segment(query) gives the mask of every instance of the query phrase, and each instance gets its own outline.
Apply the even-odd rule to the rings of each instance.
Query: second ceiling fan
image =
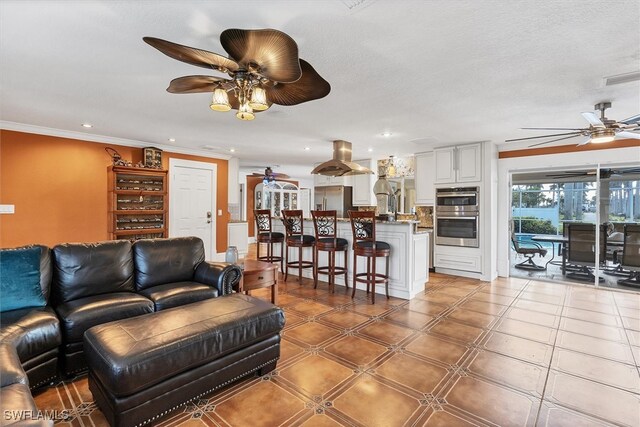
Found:
[[[605,117],[605,110],[611,107],[611,102],[603,102],[595,105],[593,109],[600,112],[600,117],[594,112],[583,112],[582,115],[589,123],[589,127],[583,128],[520,128],[526,130],[566,131],[565,132],[531,137],[504,140],[510,142],[539,139],[544,138],[555,138],[528,146],[533,147],[582,136],[584,140],[577,144],[578,146],[590,143],[607,143],[617,139],[640,139],[640,134],[633,132],[634,131],[640,130],[640,114],[618,121],[609,119]]]

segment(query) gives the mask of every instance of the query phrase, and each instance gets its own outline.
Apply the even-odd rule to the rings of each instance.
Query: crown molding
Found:
[[[58,129],[14,122],[6,121],[0,121],[0,129],[28,133],[51,136],[113,145],[131,147],[138,147],[142,148],[152,146],[167,152],[205,157],[210,158],[228,160],[234,156],[224,154],[212,153],[211,151],[193,148],[181,147],[165,144],[158,144],[154,142],[147,142],[136,140],[101,135],[89,134],[81,132]]]

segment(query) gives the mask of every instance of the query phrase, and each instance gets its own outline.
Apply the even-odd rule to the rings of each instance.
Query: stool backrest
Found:
[[[640,224],[625,224],[624,229],[623,252],[621,265],[627,267],[640,268]]]
[[[303,234],[303,210],[282,210],[282,221],[285,228],[286,234],[288,238],[302,236]]]
[[[316,239],[323,238],[337,238],[336,234],[337,210],[312,210],[311,212],[313,220],[315,232]]]
[[[351,221],[351,225],[353,236],[353,247],[355,248],[356,243],[359,241],[370,241],[375,242],[375,211],[349,211],[348,213]]]
[[[257,233],[271,233],[271,211],[268,209],[264,209],[262,210],[254,210],[254,216],[256,224]]]

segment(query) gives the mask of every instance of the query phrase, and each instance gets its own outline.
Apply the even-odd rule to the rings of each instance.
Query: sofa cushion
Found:
[[[41,307],[46,304],[46,300],[43,294],[40,284],[40,265],[41,249],[38,247],[28,247],[30,248],[6,249],[0,250],[0,295],[2,295],[0,302],[0,311],[7,311],[31,307]]]
[[[84,339],[84,348],[92,373],[114,396],[128,396],[192,369],[220,358],[230,353],[278,334],[284,325],[284,311],[266,301],[241,294],[233,295],[202,301],[136,318],[99,325],[86,332]]]
[[[135,266],[135,286],[138,291],[159,285],[176,282],[189,281],[193,280],[195,268],[205,259],[204,246],[202,240],[196,237],[180,237],[182,238],[159,239],[145,239],[136,241],[133,246],[133,254]]]
[[[83,335],[86,330],[93,326],[112,321],[141,315],[153,312],[154,308],[153,302],[143,296],[128,292],[120,292],[109,294],[91,296],[71,301],[56,307],[56,311],[61,321],[61,326],[65,343],[82,341]]]
[[[123,240],[83,244],[64,244],[54,247],[54,274],[52,292],[55,303],[59,304],[94,295],[105,294],[119,292],[133,291],[133,262],[131,252],[131,242]]]
[[[28,386],[20,383],[16,383],[0,388],[0,400],[2,403],[3,414],[2,415],[2,426],[14,425],[27,426],[31,418],[35,418],[38,411]]]
[[[23,362],[33,358],[58,347],[62,343],[60,327],[60,323],[54,311],[50,306],[37,308],[30,308],[5,312],[0,313],[0,342],[10,342],[15,346],[20,359]]]
[[[214,298],[218,296],[218,289],[196,282],[176,282],[152,287],[140,291],[140,294],[153,301],[155,307],[155,311],[158,311],[199,301],[210,298]]]

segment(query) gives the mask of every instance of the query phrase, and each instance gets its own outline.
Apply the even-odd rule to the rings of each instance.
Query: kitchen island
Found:
[[[395,297],[406,299],[410,299],[424,290],[424,285],[429,280],[428,273],[429,245],[427,232],[416,231],[417,221],[376,221],[376,239],[388,243],[391,247],[391,255],[389,261],[389,295]],[[353,284],[353,257],[352,242],[353,238],[350,221],[346,219],[338,219],[337,226],[337,236],[345,239],[349,242],[348,261],[348,281],[350,288]],[[309,219],[304,219],[304,234],[315,235],[313,221]],[[284,233],[284,227],[280,218],[272,218],[272,230]],[[358,272],[366,271],[366,259],[358,256]],[[328,265],[327,253],[319,251],[319,265]],[[344,257],[342,253],[336,253],[336,266],[344,266]],[[312,255],[311,248],[303,248],[303,256],[305,260],[311,260]],[[384,273],[385,265],[382,258],[376,267],[378,273]],[[376,293],[384,295],[385,291],[384,285],[376,285]],[[336,284],[344,285],[344,276],[336,276]],[[290,260],[296,260],[298,252],[292,249],[290,253]],[[302,272],[304,277],[312,278],[311,269],[307,269]],[[297,276],[297,271],[290,270],[289,280],[294,280]],[[365,284],[358,282],[358,289],[365,290]],[[326,276],[322,275],[320,279],[327,281]]]

